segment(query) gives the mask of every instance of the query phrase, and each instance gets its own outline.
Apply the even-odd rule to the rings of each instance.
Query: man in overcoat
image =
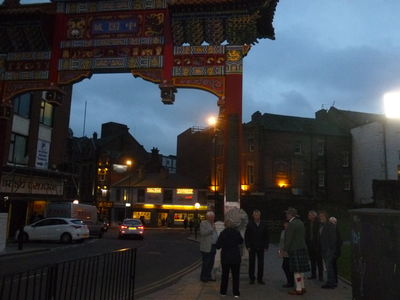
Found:
[[[257,256],[257,282],[260,284],[266,284],[263,280],[264,260],[264,252],[268,249],[269,245],[269,235],[267,225],[261,221],[261,212],[258,210],[254,210],[252,215],[253,219],[248,224],[245,233],[245,245],[249,252],[249,270],[250,284],[254,284],[255,280],[255,262]]]
[[[307,279],[313,279],[317,278],[317,270],[318,272],[318,277],[320,281],[323,281],[323,268],[322,257],[320,252],[319,233],[320,224],[317,212],[311,209],[308,213],[308,221],[305,225],[306,234],[305,235],[305,239],[306,243],[311,264],[311,276]]]
[[[203,220],[200,224],[200,251],[202,255],[202,265],[200,279],[202,282],[215,281],[215,280],[211,275],[212,270],[214,265],[215,256],[216,252],[216,244],[218,237],[215,226],[214,219],[215,221],[215,216],[214,212],[210,211],[206,215],[206,220]]]
[[[322,257],[325,263],[326,268],[327,272],[327,279],[326,284],[323,285],[322,288],[331,289],[336,287],[336,277],[334,267],[334,263],[336,255],[337,249],[337,234],[335,225],[329,222],[328,213],[322,210],[319,214],[321,224],[320,233],[320,245]]]
[[[296,288],[292,291],[288,291],[290,295],[301,295],[306,292],[304,282],[304,272],[308,272],[310,269],[309,265],[309,261],[305,239],[305,230],[303,222],[298,218],[298,214],[296,208],[289,208],[286,212],[286,218],[289,222],[285,237],[284,250],[288,253],[289,259],[289,265],[290,271],[294,273],[294,279]]]

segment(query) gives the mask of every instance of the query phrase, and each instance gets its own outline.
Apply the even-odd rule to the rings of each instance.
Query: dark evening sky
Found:
[[[400,21],[398,17],[400,9],[400,0],[280,0],[274,20],[276,41],[263,40],[253,48],[245,59],[244,74],[243,111],[243,122],[249,121],[251,114],[258,110],[264,113],[270,113],[310,117],[322,107],[328,108],[332,105],[340,109],[377,113],[383,113],[382,96],[386,92],[400,89]],[[136,79],[128,74],[95,75],[75,85],[73,95],[70,125],[76,136],[82,136],[84,106],[87,100],[86,136],[96,131],[100,133],[101,123],[112,121],[127,124],[135,138],[149,151],[153,146],[158,147],[164,155],[175,154],[176,148],[176,136],[191,126],[206,126],[206,117],[217,112],[216,97],[206,92],[195,90],[178,90],[174,106],[166,106],[161,103],[158,86],[140,79]],[[27,4],[41,1],[20,1]]]

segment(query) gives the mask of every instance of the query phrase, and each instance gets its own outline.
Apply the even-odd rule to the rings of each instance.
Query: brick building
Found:
[[[333,203],[350,204],[352,200],[351,175],[351,137],[349,131],[339,127],[321,116],[325,112],[317,112],[315,119],[269,114],[263,114],[257,112],[253,114],[250,122],[243,124],[242,169],[242,205],[245,209],[250,210],[256,207],[277,213],[289,205],[303,206],[312,205],[316,203]]]
[[[315,118],[307,118],[270,114],[254,113],[250,122],[243,124],[241,164],[241,199],[242,207],[249,211],[255,208],[260,208],[272,216],[278,214],[289,205],[294,205],[305,210],[312,206],[329,205],[353,206],[352,167],[352,142],[351,129],[366,124],[382,119],[382,115],[340,110],[332,106],[329,110],[321,109],[315,113]],[[179,174],[195,177],[211,187],[216,185],[219,193],[223,192],[222,164],[223,142],[217,137],[216,150],[216,165],[213,158],[213,132],[209,130],[196,131],[189,129],[178,136],[177,155],[177,169]],[[213,179],[217,177],[217,185]]]

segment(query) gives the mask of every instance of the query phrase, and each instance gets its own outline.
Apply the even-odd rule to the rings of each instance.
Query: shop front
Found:
[[[160,226],[176,227],[183,226],[183,224],[186,217],[188,221],[195,219],[197,217],[201,219],[205,219],[205,215],[208,209],[208,205],[201,205],[196,209],[194,205],[185,205],[163,204],[135,204],[133,207],[132,218],[144,218],[146,225],[155,226]]]
[[[42,218],[46,217],[46,213],[47,203],[50,201],[63,201],[63,178],[59,177],[41,176],[36,175],[16,174],[15,172],[9,174],[3,173],[1,180],[1,197],[3,201],[3,206],[9,215],[8,226],[8,232],[7,236],[10,238],[14,237],[16,231],[22,226],[33,222]]]

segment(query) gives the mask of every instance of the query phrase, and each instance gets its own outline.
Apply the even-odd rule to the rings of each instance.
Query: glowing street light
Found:
[[[400,92],[390,92],[385,94],[384,94],[383,98],[384,104],[384,108],[385,114],[387,118],[400,118]]]
[[[73,200],[73,204],[79,204],[79,200]]]
[[[217,124],[217,118],[215,116],[211,116],[209,117],[208,117],[207,121],[208,125],[212,126],[216,126]]]
[[[132,167],[132,162],[133,164],[132,160],[127,159],[129,160],[126,161],[126,165],[130,167],[131,165]]]

